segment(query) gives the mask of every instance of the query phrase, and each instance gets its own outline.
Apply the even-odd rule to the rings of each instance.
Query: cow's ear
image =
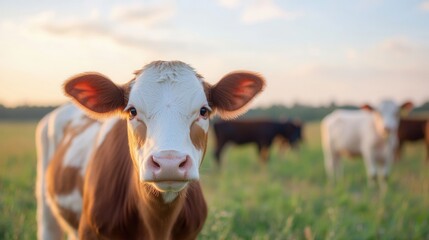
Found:
[[[362,110],[370,111],[374,111],[374,109],[371,105],[367,104],[365,104],[360,107]]]
[[[119,86],[115,84],[108,78],[101,74],[92,72],[90,73],[84,73],[73,76],[66,81],[64,85],[64,90],[66,95],[72,98],[73,101],[90,115],[96,118],[100,118],[110,116],[123,110],[127,103],[127,91],[126,87]]]
[[[403,103],[400,107],[401,116],[402,115],[408,115],[412,110],[414,106],[414,105],[411,101],[407,101]]]
[[[234,118],[245,112],[247,104],[259,93],[265,88],[265,80],[260,75],[249,72],[234,72],[226,75],[215,85],[209,88],[209,101],[213,109],[224,119],[229,119]]]
[[[400,106],[401,110],[411,111],[414,106],[414,105],[411,101],[407,101],[405,102]]]

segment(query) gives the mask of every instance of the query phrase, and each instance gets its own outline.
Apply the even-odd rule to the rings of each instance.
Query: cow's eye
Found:
[[[200,116],[204,118],[205,119],[207,119],[209,114],[209,109],[206,107],[202,107],[200,110]]]
[[[132,120],[137,114],[137,110],[133,107],[132,107],[128,109],[129,115],[129,119]]]

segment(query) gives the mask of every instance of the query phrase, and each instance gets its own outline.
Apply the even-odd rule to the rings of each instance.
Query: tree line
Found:
[[[294,120],[299,120],[307,122],[310,121],[318,121],[328,114],[336,109],[358,109],[358,106],[350,105],[338,105],[334,103],[324,106],[313,106],[296,103],[291,106],[281,105],[278,104],[267,107],[261,107],[250,109],[245,115],[240,118],[245,119],[266,119],[285,120],[289,119]],[[32,106],[26,105],[14,107],[7,107],[1,104],[0,105],[0,121],[36,121],[40,119],[49,112],[56,108],[58,106]],[[411,113],[412,116],[429,116],[429,101],[419,106],[416,106]]]

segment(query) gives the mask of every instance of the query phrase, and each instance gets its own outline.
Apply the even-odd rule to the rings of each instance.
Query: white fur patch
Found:
[[[65,155],[63,163],[66,168],[67,166],[80,168],[86,164],[94,148],[90,147],[94,145],[94,142],[100,127],[99,123],[94,123],[73,139],[71,144]]]
[[[178,195],[178,193],[176,192],[163,192],[162,195],[163,199],[165,203],[170,203],[174,200],[175,200]]]
[[[61,195],[57,195],[55,196],[56,204],[57,204],[63,208],[68,209],[78,214],[80,214],[82,210],[82,197],[78,189],[74,189],[70,194]]]

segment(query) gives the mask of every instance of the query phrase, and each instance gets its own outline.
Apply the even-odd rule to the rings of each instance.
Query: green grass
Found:
[[[199,239],[429,239],[429,165],[423,164],[424,150],[422,143],[406,146],[403,161],[394,164],[387,193],[383,196],[375,189],[367,187],[364,168],[361,160],[345,161],[343,180],[334,186],[327,183],[323,165],[323,161],[318,124],[314,123],[306,126],[306,141],[298,151],[287,151],[282,155],[277,148],[272,149],[270,162],[266,165],[259,163],[254,146],[236,147],[228,147],[224,153],[224,161],[221,170],[216,167],[212,158],[212,141],[209,142],[209,148],[201,170],[203,190],[209,206],[209,215]],[[0,239],[36,239],[36,233],[34,188],[36,169],[36,162],[34,144],[34,131],[35,123],[0,123]]]
[[[34,135],[35,123],[23,123],[1,122],[0,125],[0,239],[36,239],[36,223],[35,219],[36,205],[36,201],[34,195],[34,189],[36,173],[36,157],[34,139]]]

